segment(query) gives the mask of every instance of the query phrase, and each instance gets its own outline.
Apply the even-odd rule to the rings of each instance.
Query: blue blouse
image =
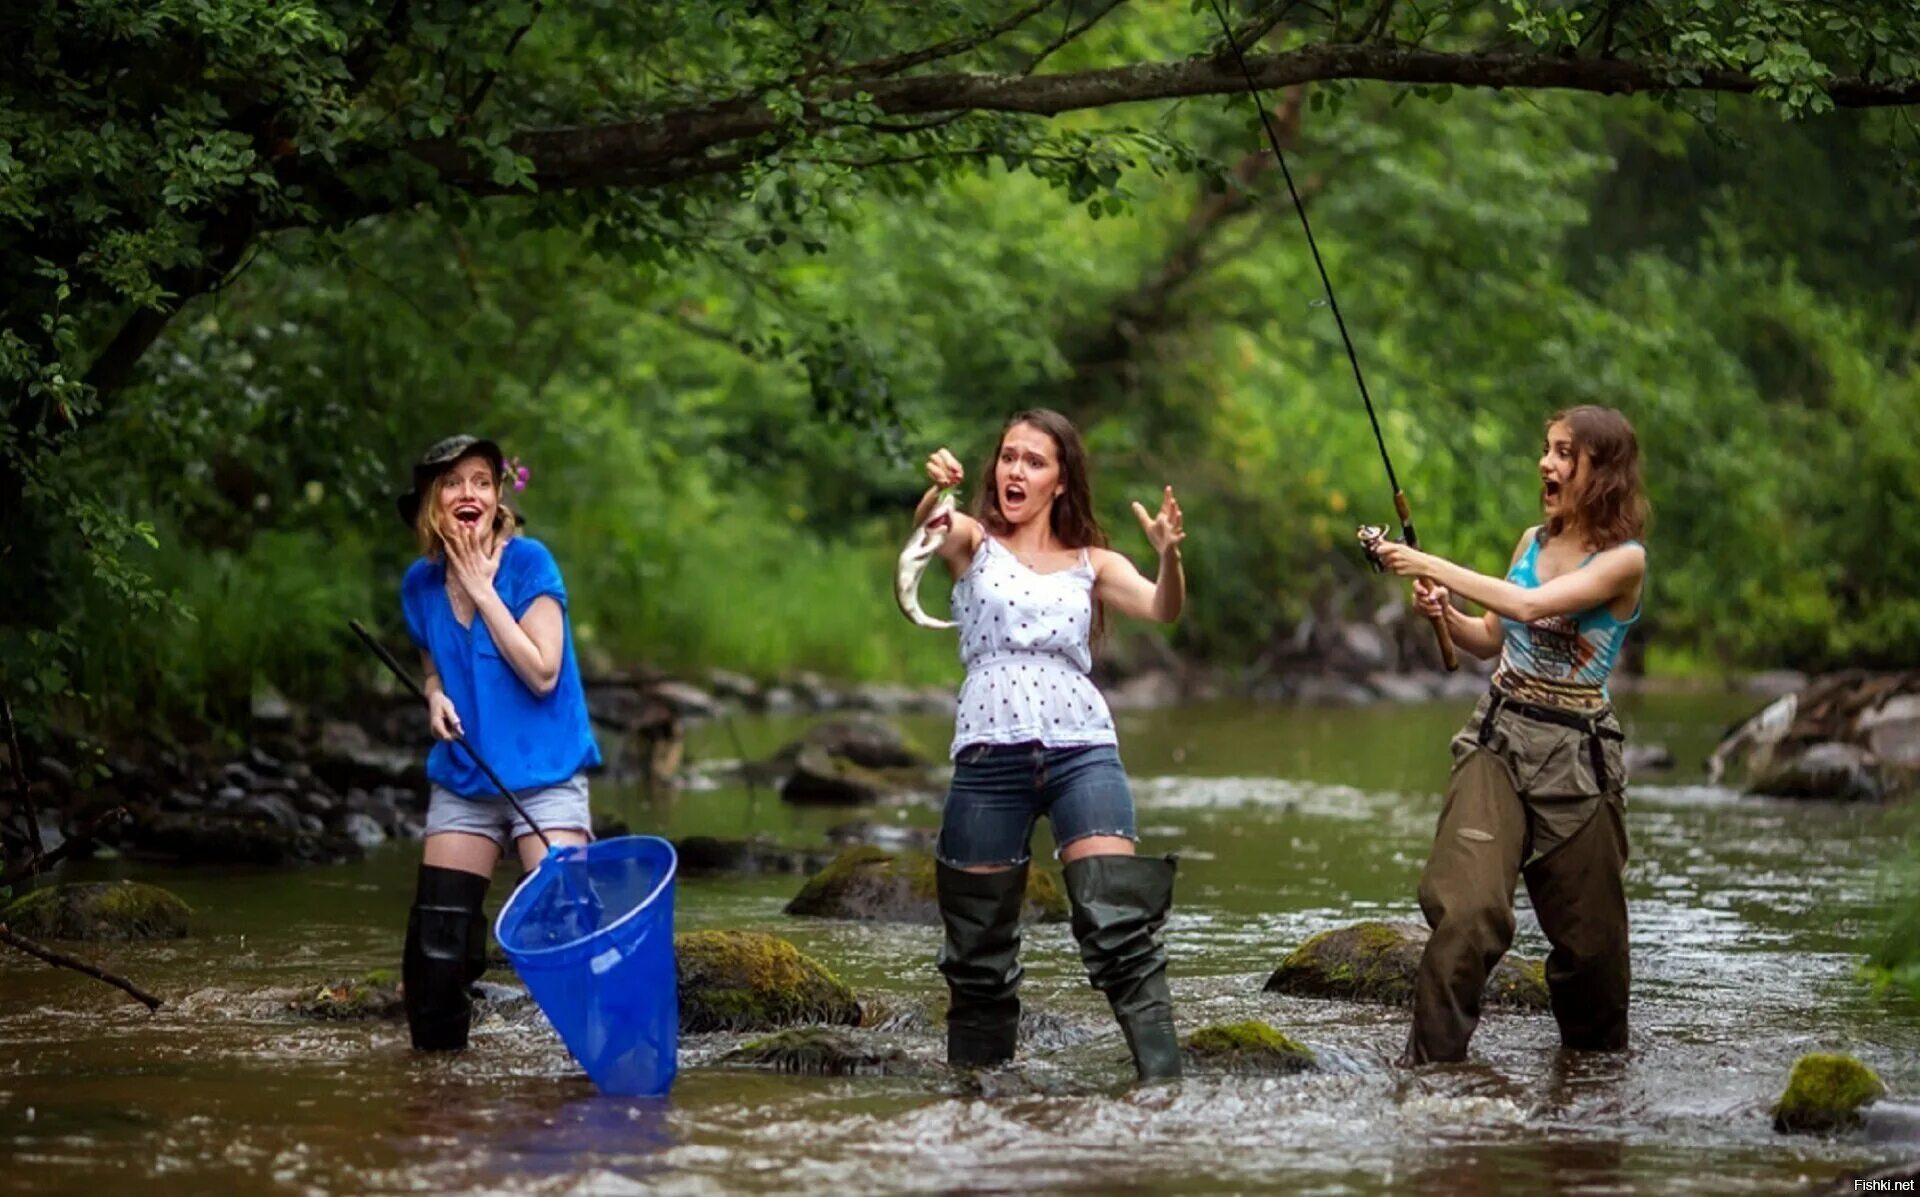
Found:
[[[561,783],[602,761],[592,731],[566,614],[567,600],[563,579],[550,551],[541,542],[519,535],[506,542],[494,581],[495,589],[517,623],[540,596],[551,595],[561,606],[565,628],[563,662],[555,688],[545,697],[538,696],[513,672],[478,613],[464,628],[455,617],[445,588],[447,577],[445,562],[416,559],[403,578],[400,595],[410,638],[431,657],[462,724],[466,739],[516,794]],[[429,780],[459,795],[472,798],[498,797],[498,791],[466,753],[449,741],[434,745],[426,761]]]

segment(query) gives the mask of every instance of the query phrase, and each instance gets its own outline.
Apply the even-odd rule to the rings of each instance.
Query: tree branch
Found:
[[[1046,9],[1054,6],[1060,0],[1038,0],[998,23],[974,34],[952,39],[945,42],[853,67],[848,73],[851,78],[865,80],[885,78],[917,66],[962,54],[1004,36]]]
[[[4,924],[0,922],[0,942],[54,966],[73,970],[119,988],[141,1002],[151,1011],[155,1011],[163,1004],[162,1000],[145,991],[130,981],[87,962],[50,949],[14,932]]]
[[[500,73],[499,68],[487,72],[463,104],[461,111],[468,117],[475,116]],[[501,55],[502,65],[509,59],[520,42],[538,20],[543,10],[543,0],[536,0],[525,23],[511,35]]]
[[[1059,50],[1077,39],[1127,0],[1107,0],[1096,12],[1077,25],[1072,25],[1069,12],[1069,23],[1055,39],[1036,53],[1022,70],[1022,75],[1030,75],[1050,57]]]
[[[1454,54],[1375,43],[1313,46],[1286,53],[1248,56],[1254,85],[1267,90],[1332,79],[1496,89],[1550,89],[1612,94],[1689,90],[1751,94],[1765,82],[1741,71],[1532,54]],[[708,156],[711,150],[778,133],[782,120],[751,97],[739,97],[629,123],[533,131],[512,138],[511,149],[533,161],[535,182],[545,191],[583,187],[662,185],[726,169]],[[819,101],[847,99],[864,89],[883,114],[913,116],[969,110],[1046,116],[1130,102],[1245,92],[1248,84],[1230,60],[1214,57],[1037,76],[964,73],[903,77],[823,88]],[[413,143],[407,150],[439,171],[445,182],[481,194],[508,192],[452,138]],[[1891,82],[1836,78],[1825,89],[1837,107],[1920,105],[1920,79]]]

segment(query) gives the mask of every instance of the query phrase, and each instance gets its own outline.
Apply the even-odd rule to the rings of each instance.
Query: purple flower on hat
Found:
[[[525,490],[530,478],[530,468],[521,464],[519,458],[515,456],[506,462],[506,472],[514,490],[517,492]]]

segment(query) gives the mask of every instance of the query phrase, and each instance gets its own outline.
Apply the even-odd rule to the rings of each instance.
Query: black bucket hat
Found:
[[[505,475],[505,459],[500,447],[493,441],[462,434],[446,438],[432,445],[413,468],[413,488],[397,495],[395,501],[400,519],[410,528],[414,526],[423,494],[437,477],[463,458],[477,454],[485,456],[493,467],[497,480]]]

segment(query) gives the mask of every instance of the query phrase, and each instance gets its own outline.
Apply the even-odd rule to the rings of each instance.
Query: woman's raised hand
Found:
[[[489,546],[490,531],[477,526],[471,529],[453,528],[442,534],[442,541],[447,553],[449,573],[478,605],[493,590],[493,584],[503,552],[505,541],[500,539]]]
[[[964,470],[958,459],[947,448],[943,447],[935,450],[926,463],[926,472],[934,486],[942,488],[954,487],[960,485],[964,478]]]
[[[1145,508],[1138,501],[1132,502],[1132,508],[1150,542],[1157,553],[1163,556],[1177,547],[1185,537],[1181,512],[1171,487],[1167,486],[1163,491],[1163,497],[1158,514],[1150,519]]]

